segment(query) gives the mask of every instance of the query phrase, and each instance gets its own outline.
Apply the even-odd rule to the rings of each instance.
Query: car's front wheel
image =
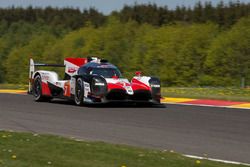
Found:
[[[75,95],[74,100],[76,104],[76,105],[81,106],[85,103],[83,102],[84,96],[84,87],[82,78],[78,78],[76,82],[75,89]]]

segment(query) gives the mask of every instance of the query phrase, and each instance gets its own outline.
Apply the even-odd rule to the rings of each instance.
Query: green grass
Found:
[[[166,151],[162,151],[137,148],[129,146],[107,144],[102,142],[91,142],[81,141],[48,135],[37,135],[26,133],[19,133],[0,131],[0,166],[17,167],[43,167],[47,166],[62,167],[120,167],[124,166],[129,167],[230,167],[243,166],[241,165],[236,165],[219,163],[206,160],[201,160],[200,164],[196,164],[196,159],[192,159],[184,157],[176,153],[171,153]]]
[[[191,98],[210,99],[230,100],[235,101],[245,101],[250,102],[250,89],[230,88],[181,88],[169,87],[165,87],[167,88],[162,88],[162,95],[166,97],[178,97]]]
[[[18,84],[0,84],[0,89],[7,89],[22,90],[28,90],[28,85]]]

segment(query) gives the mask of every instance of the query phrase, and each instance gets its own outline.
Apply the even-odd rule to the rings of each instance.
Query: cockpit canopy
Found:
[[[122,77],[121,73],[117,67],[109,63],[88,63],[83,66],[79,68],[78,73],[78,75],[97,75],[101,76],[105,78],[111,78],[115,77],[120,78]]]

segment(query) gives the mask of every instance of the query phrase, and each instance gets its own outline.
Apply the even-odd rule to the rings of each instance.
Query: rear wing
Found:
[[[39,63],[35,63],[33,59],[30,59],[29,76],[29,90],[27,91],[31,92],[32,90],[32,77],[35,71],[35,67],[65,67],[65,78],[71,79],[70,78],[75,75],[76,75],[79,68],[83,65],[89,62],[100,60],[96,58],[91,57],[93,58],[87,57],[89,58],[72,58],[68,57],[70,58],[65,58],[64,63],[65,64],[51,64]]]
[[[35,63],[33,59],[30,59],[29,68],[29,83],[28,92],[30,93],[32,90],[32,77],[35,71],[35,67],[65,67],[65,65],[61,64],[51,64],[39,63]]]

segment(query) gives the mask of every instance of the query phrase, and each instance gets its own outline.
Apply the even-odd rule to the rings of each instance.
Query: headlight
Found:
[[[160,88],[160,85],[153,84],[149,85],[153,88]]]
[[[105,86],[105,83],[102,83],[98,82],[100,83],[95,82],[95,86]]]
[[[153,92],[151,92],[153,96],[158,95],[159,95],[161,90],[160,91],[161,87],[160,80],[159,79],[155,77],[151,77],[150,81],[149,79],[149,84],[151,88],[151,91]]]
[[[94,85],[97,86],[105,86],[105,80],[101,79],[103,78],[98,78],[96,77],[94,78],[93,79]]]
[[[107,84],[105,79],[101,77],[97,76],[96,76],[92,78],[92,83],[91,90],[92,94],[94,94],[96,96],[103,96],[107,91]]]

